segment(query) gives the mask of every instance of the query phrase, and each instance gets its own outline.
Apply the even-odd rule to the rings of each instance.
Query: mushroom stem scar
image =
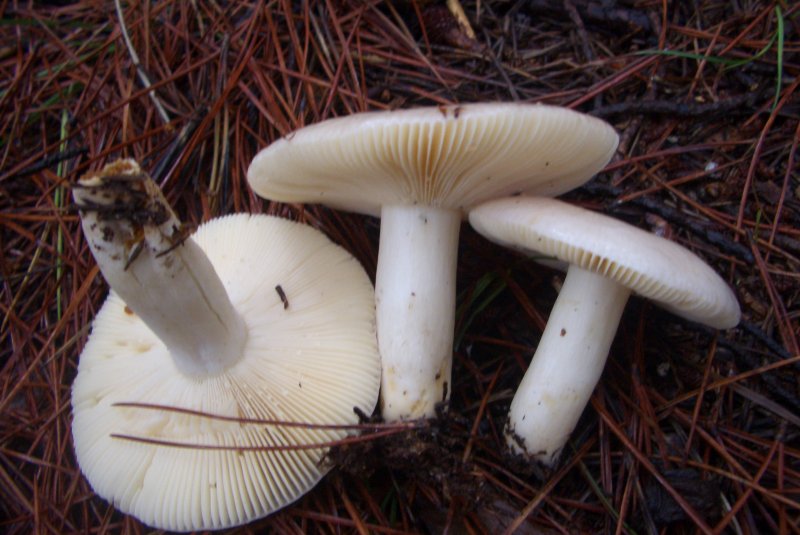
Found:
[[[384,418],[388,421],[404,420],[434,416],[436,404],[446,400],[449,394],[446,384],[450,383],[454,326],[456,263],[461,217],[460,211],[416,205],[387,205],[382,208],[378,265],[376,277],[376,304],[378,343],[382,361],[381,405]]]
[[[133,160],[123,160],[109,165],[99,173],[82,178],[74,190],[74,199],[80,211],[84,233],[105,279],[111,287],[160,339],[168,349],[178,369],[186,375],[201,377],[220,373],[238,361],[242,355],[247,336],[244,321],[234,309],[223,285],[206,255],[191,238],[187,238],[181,224],[156,184]]]
[[[535,354],[511,404],[506,432],[509,446],[516,451],[548,465],[553,464],[577,423],[602,373],[609,350],[630,292],[627,288],[603,276],[573,265],[569,267],[566,278],[553,307]]]

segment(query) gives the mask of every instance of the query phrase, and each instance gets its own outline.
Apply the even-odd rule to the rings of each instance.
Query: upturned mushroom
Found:
[[[682,246],[612,218],[552,199],[510,198],[489,202],[475,208],[469,215],[470,224],[481,234],[495,242],[537,257],[537,261],[568,270],[531,363],[513,399],[505,432],[511,450],[552,467],[574,428],[600,377],[625,304],[632,292],[646,298],[678,316],[719,329],[731,328],[739,322],[740,309],[732,290],[707,264]]]
[[[611,127],[602,121],[564,108],[532,104],[491,103],[423,108],[401,111],[364,113],[328,120],[299,130],[273,143],[256,156],[248,171],[248,180],[255,193],[275,201],[321,203],[336,208],[382,217],[376,283],[378,340],[382,361],[381,410],[387,422],[433,416],[437,404],[448,399],[450,392],[455,301],[455,281],[458,237],[465,210],[488,199],[515,194],[556,196],[584,183],[610,160],[619,140]]]
[[[93,330],[82,353],[72,391],[74,447],[80,467],[96,493],[149,526],[176,531],[219,529],[246,523],[286,506],[312,488],[330,467],[322,460],[329,444],[347,436],[358,419],[354,406],[369,414],[377,403],[380,369],[376,338],[372,283],[353,257],[311,227],[270,216],[242,214],[213,219],[188,237],[155,183],[131,160],[122,160],[82,179],[73,191],[87,241],[112,291],[93,322]]]

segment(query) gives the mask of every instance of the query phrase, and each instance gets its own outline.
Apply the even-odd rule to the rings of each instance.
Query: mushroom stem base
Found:
[[[512,450],[549,466],[554,464],[578,421],[601,375],[620,319],[630,293],[628,289],[602,276],[571,265],[532,360],[513,399],[505,432],[508,443]]]
[[[132,312],[137,314],[167,347],[178,369],[187,376],[202,377],[218,374],[240,360],[247,338],[245,322],[232,306],[222,282],[205,254],[184,229],[156,184],[133,160],[121,160],[107,166],[98,174],[83,178],[74,190],[74,198],[80,210],[83,230],[93,254],[107,282]]]
[[[461,215],[459,211],[420,206],[383,206],[376,284],[376,304],[378,339],[383,371],[382,377],[381,404],[383,416],[387,421],[405,420],[434,416],[437,404],[449,399],[454,323],[456,264]]]

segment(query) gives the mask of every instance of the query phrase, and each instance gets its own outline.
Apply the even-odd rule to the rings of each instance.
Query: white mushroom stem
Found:
[[[130,159],[109,165],[98,175],[83,179],[74,190],[75,201],[81,212],[83,229],[93,254],[108,284],[160,339],[168,349],[178,369],[187,376],[202,377],[220,373],[238,361],[242,355],[247,336],[244,321],[234,309],[223,285],[205,254],[193,240],[183,233],[181,223],[172,211],[157,185]]]
[[[461,217],[460,211],[413,205],[396,205],[382,207],[379,254],[376,278],[376,305],[378,340],[383,369],[381,395],[382,415],[387,422],[434,416],[436,404],[449,399],[454,324],[456,264]]]
[[[624,308],[631,290],[601,275],[573,266],[568,267],[567,275],[550,315],[535,354],[511,404],[506,432],[507,443],[515,451],[549,466],[553,465],[576,425],[601,375]]]

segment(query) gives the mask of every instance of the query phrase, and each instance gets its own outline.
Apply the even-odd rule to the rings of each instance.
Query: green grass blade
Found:
[[[777,25],[777,48],[776,52],[777,72],[776,89],[775,96],[772,108],[774,110],[779,100],[782,83],[783,69],[784,34],[784,19],[780,6],[776,5],[775,9]]]
[[[454,348],[458,349],[467,330],[474,320],[506,287],[505,281],[501,279],[497,273],[490,272],[483,275],[476,283],[474,289],[469,297],[469,301],[462,303],[457,312],[457,317],[463,317],[468,311],[468,316],[462,322],[455,337],[454,344]]]
[[[56,298],[57,318],[60,322],[62,315],[62,301],[61,284],[63,272],[63,231],[61,223],[58,223],[56,250],[57,254],[56,261]],[[67,137],[68,113],[64,108],[61,115],[60,142],[59,150],[62,154],[66,151],[67,145],[66,141]],[[54,198],[54,203],[59,214],[62,212],[65,200],[65,189],[63,185],[59,185],[55,191]],[[58,164],[57,169],[57,174],[59,178],[63,178],[65,174],[65,163],[62,159]]]

